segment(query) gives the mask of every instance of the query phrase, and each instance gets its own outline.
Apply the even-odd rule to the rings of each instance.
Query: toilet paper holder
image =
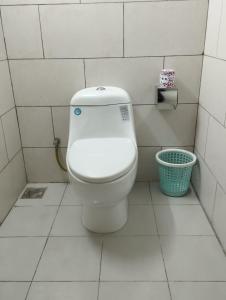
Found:
[[[165,88],[157,86],[156,89],[156,104],[158,109],[163,110],[169,110],[176,109],[176,108],[178,104],[178,89],[176,88]]]

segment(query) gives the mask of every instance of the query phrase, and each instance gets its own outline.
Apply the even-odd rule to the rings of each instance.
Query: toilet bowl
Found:
[[[136,175],[138,158],[132,107],[130,98],[127,92],[122,89],[114,87],[94,87],[81,90],[71,99],[70,114],[69,139],[66,160],[70,181],[73,187],[76,198],[80,200],[82,204],[82,222],[85,227],[92,231],[100,233],[112,232],[118,230],[126,223],[128,215],[128,202],[127,197],[134,183]]]

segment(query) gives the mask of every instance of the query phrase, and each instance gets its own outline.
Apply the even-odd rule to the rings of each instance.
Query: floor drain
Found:
[[[40,199],[42,198],[44,194],[47,189],[47,187],[39,188],[30,187],[26,188],[21,198],[24,199]]]

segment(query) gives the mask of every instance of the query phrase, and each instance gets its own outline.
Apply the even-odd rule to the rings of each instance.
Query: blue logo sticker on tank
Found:
[[[81,115],[82,112],[80,108],[78,107],[77,106],[74,110],[74,114],[77,116]]]

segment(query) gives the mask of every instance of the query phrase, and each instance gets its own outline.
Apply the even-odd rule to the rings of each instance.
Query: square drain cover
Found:
[[[24,199],[40,199],[42,198],[44,194],[47,189],[47,187],[39,188],[32,187],[28,187],[24,192],[21,198]]]

